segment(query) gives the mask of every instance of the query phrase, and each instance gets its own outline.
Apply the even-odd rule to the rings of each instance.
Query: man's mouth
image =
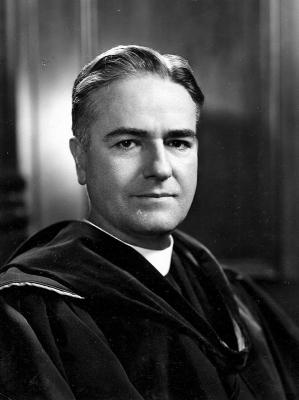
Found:
[[[135,197],[142,198],[157,198],[172,197],[176,197],[176,194],[161,192],[163,193],[150,192],[152,193],[143,193],[135,196]]]

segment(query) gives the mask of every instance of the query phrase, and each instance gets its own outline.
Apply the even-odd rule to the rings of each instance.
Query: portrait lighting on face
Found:
[[[141,76],[133,78],[116,81],[107,88],[100,89],[92,95],[93,107],[98,109],[97,116],[89,128],[89,145],[85,151],[78,141],[73,142],[72,151],[77,162],[78,176],[81,184],[86,184],[91,204],[90,219],[109,232],[129,243],[146,247],[166,247],[169,242],[168,235],[185,217],[191,205],[195,191],[197,174],[196,106],[188,92],[181,86],[168,80],[153,76]]]
[[[153,50],[138,46],[120,46],[99,56],[82,69],[75,82],[73,93],[73,131],[75,138],[70,141],[72,153],[76,162],[79,183],[87,186],[90,202],[90,219],[109,232],[132,244],[140,246],[166,246],[169,241],[169,234],[186,216],[195,193],[197,173],[197,145],[196,132],[203,95],[194,78],[190,67],[187,61],[178,56],[168,55],[163,56]]]

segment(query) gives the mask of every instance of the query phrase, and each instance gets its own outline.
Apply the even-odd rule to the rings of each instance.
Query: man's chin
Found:
[[[176,210],[165,212],[165,210],[161,210],[161,212],[137,212],[137,214],[134,222],[135,226],[139,231],[149,235],[168,235],[183,221],[184,217],[181,213],[175,212]]]
[[[137,232],[145,236],[154,236],[159,237],[159,236],[163,237],[163,236],[171,234],[176,228],[179,224],[179,222],[169,221],[162,221],[164,220],[154,221],[152,220],[145,224],[144,223],[136,225],[135,227]]]

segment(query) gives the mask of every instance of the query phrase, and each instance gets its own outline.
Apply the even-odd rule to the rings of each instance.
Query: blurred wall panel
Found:
[[[31,231],[61,219],[73,218],[82,214],[84,207],[84,200],[81,189],[76,181],[74,165],[68,150],[68,140],[71,135],[71,92],[73,81],[81,65],[80,16],[80,2],[71,0],[54,0],[50,2],[43,0],[24,0],[18,2],[21,24],[20,46],[21,58],[21,66],[19,70],[18,122],[19,140],[19,150],[22,168],[28,181],[28,201],[31,225]]]

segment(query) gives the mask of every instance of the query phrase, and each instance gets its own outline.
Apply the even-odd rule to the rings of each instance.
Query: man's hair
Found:
[[[101,88],[106,86],[115,81],[132,77],[139,75],[152,74],[164,79],[177,83],[184,87],[189,93],[196,105],[197,111],[197,122],[199,118],[199,113],[204,101],[204,96],[195,79],[191,68],[187,60],[179,56],[167,54],[163,55],[150,48],[133,45],[127,46],[118,46],[113,48],[106,52],[99,55],[89,63],[83,67],[75,81],[72,96],[72,129],[74,134],[84,146],[88,146],[89,138],[88,131],[91,124],[95,119],[98,106],[92,100],[92,93]]]

